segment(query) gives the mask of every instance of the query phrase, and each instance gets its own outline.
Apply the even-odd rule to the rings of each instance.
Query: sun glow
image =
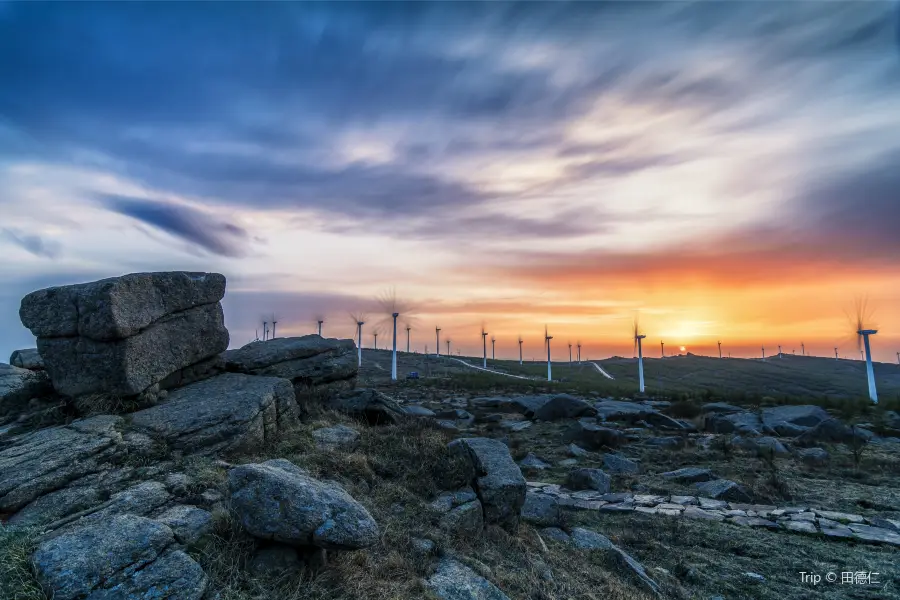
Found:
[[[686,351],[686,347],[684,346],[680,346],[679,350],[682,352]]]

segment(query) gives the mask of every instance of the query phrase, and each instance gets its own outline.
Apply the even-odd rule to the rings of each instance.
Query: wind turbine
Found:
[[[373,329],[374,346],[374,350],[377,350],[377,342],[378,332],[377,327],[374,331]]]
[[[523,339],[521,335],[519,335],[518,338],[519,351],[520,357],[519,364],[522,365],[523,363],[523,351],[522,349]],[[900,353],[898,353],[898,360],[900,360]]]
[[[898,364],[900,364],[900,352],[897,352]]]
[[[873,403],[877,404],[878,402],[876,386],[872,361],[869,336],[877,334],[878,330],[871,326],[869,322],[871,317],[871,313],[868,309],[867,304],[867,300],[863,298],[856,301],[856,317],[854,325],[856,330],[858,348],[860,345],[864,346],[868,385],[869,396]]]
[[[405,327],[407,334],[407,353],[410,353],[410,334],[411,326],[407,323]]]
[[[436,356],[440,357],[440,338],[439,336],[441,329],[440,327],[435,327],[436,335]]]
[[[362,350],[362,328],[365,323],[365,317],[360,313],[352,315],[352,317],[356,324],[357,328],[358,350],[358,366],[361,366]]]
[[[571,368],[572,362],[572,343],[570,342],[568,342],[569,358],[569,365]]]
[[[451,340],[449,339],[446,340],[447,348],[447,355],[450,356],[451,356]]]
[[[263,321],[264,329],[264,336],[263,341],[266,341],[268,338],[268,323],[267,321]]]
[[[576,342],[577,350],[577,361],[580,365],[581,361],[581,348],[582,344],[580,340]]]
[[[270,339],[275,339],[276,335],[275,336],[276,331],[276,327],[277,321],[274,314],[272,316],[272,338]]]
[[[545,324],[545,343],[547,350],[547,357],[548,377],[548,381],[552,381],[551,362],[551,353],[550,342],[553,338],[549,335],[548,330]]]
[[[778,347],[779,358],[782,358],[782,347],[780,344]]]
[[[392,364],[391,377],[395,382],[397,379],[397,319],[400,313],[396,312],[392,312],[393,324],[393,336],[392,341],[393,345],[392,352]]]
[[[835,357],[836,361],[839,359],[838,353],[838,349],[836,346],[834,349],[835,353]]]
[[[660,342],[661,346],[661,358],[665,358],[664,349],[664,342],[662,341]]]
[[[638,318],[636,316],[633,322],[633,328],[634,344],[638,360],[639,382],[639,389],[640,393],[644,393],[645,389],[642,350],[642,340],[646,338],[646,335],[642,334],[640,331]]]
[[[495,360],[495,346],[496,338],[493,336],[491,336],[492,348],[492,361]]]
[[[324,322],[324,318],[322,317],[317,317],[318,334],[321,338],[322,334],[322,327]]]
[[[486,341],[488,333],[484,331],[484,327],[482,325],[481,335],[483,339],[483,367],[485,370],[487,366]]]
[[[722,356],[721,341],[718,341],[718,344],[719,358],[722,359]],[[729,352],[729,356],[730,358],[730,354]]]
[[[802,341],[801,343],[801,355],[804,356],[805,356],[805,345]]]

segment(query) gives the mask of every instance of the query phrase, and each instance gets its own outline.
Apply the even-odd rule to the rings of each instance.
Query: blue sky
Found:
[[[20,297],[33,289],[136,271],[182,269],[221,271],[230,279],[225,314],[237,346],[251,339],[264,314],[278,312],[286,334],[312,331],[316,314],[326,314],[334,335],[351,335],[350,310],[381,311],[372,298],[390,286],[411,303],[423,344],[437,323],[476,349],[481,320],[510,340],[551,323],[562,335],[589,339],[596,354],[629,347],[627,320],[638,310],[655,334],[703,348],[723,334],[743,345],[806,336],[827,352],[845,336],[842,308],[855,293],[868,293],[886,340],[897,346],[900,237],[900,19],[896,2],[508,3],[4,3],[0,8],[0,357],[34,341],[16,317]],[[882,344],[885,361],[896,350]]]

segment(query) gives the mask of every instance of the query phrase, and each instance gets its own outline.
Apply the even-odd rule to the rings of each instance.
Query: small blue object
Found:
[[[407,375],[407,379],[418,379],[419,377],[418,372],[411,372]]]

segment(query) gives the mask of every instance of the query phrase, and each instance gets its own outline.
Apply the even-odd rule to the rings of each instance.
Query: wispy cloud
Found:
[[[40,257],[53,259],[58,258],[61,252],[61,244],[52,240],[46,239],[39,235],[26,232],[18,229],[6,228],[0,228],[0,237],[34,255]]]

